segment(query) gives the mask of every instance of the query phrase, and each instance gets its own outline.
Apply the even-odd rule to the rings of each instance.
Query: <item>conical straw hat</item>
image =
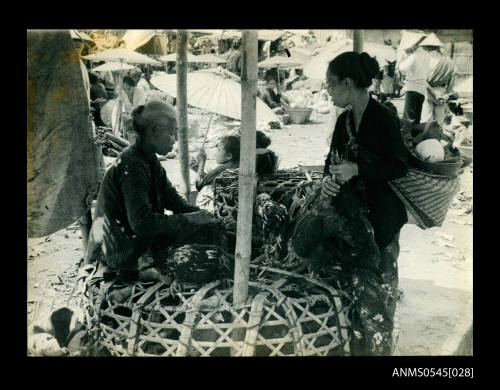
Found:
[[[438,38],[435,33],[432,33],[426,37],[420,44],[419,46],[438,46],[442,47],[444,46],[443,44]]]

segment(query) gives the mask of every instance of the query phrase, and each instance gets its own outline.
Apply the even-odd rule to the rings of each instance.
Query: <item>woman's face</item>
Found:
[[[217,146],[215,157],[215,159],[218,164],[222,164],[228,162],[231,158],[231,154],[228,154],[225,149],[224,144],[223,142],[219,142]]]
[[[348,80],[346,79],[340,81],[336,75],[332,75],[327,71],[327,90],[330,95],[335,106],[342,108],[346,107],[350,102],[350,97],[351,95],[348,86]]]
[[[160,155],[166,155],[173,150],[174,145],[177,137],[177,125],[176,121],[170,121],[166,115],[165,119],[161,120],[154,130],[151,134],[151,143],[153,146],[154,152]]]
[[[272,89],[276,88],[276,81],[274,79],[270,79],[268,82],[268,87]]]

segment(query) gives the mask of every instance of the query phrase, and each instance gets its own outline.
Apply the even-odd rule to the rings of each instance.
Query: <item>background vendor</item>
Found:
[[[278,88],[276,80],[273,76],[266,76],[267,88],[265,88],[262,94],[262,99],[272,110],[276,114],[280,115],[285,113],[284,108],[289,108],[289,103],[287,99],[281,94]]]

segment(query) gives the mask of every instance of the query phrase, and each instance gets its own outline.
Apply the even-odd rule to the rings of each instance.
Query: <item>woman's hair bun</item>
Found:
[[[379,71],[379,64],[377,60],[369,55],[368,53],[364,52],[360,54],[360,63],[362,72],[371,80],[371,79],[376,78],[375,77]]]

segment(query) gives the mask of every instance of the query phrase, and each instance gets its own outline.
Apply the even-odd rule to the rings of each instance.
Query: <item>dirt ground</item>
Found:
[[[414,225],[407,224],[403,227],[400,237],[401,252],[399,259],[400,288],[403,292],[399,307],[400,333],[397,354],[405,356],[430,355],[450,355],[454,353],[464,335],[472,323],[473,270],[472,247],[472,167],[467,167],[461,175],[461,188],[455,199],[442,227],[423,230]],[[73,225],[44,238],[28,239],[27,307],[28,323],[60,305],[73,303],[70,297],[74,283],[78,262],[83,256],[80,232],[77,225]],[[272,140],[271,148],[280,156],[280,168],[288,168],[300,165],[322,165],[328,147],[326,141],[329,134],[326,115],[317,115],[311,124],[301,125],[290,125],[283,129],[266,131]],[[169,178],[176,185],[180,184],[179,159],[170,159],[162,162]],[[207,168],[213,166],[214,142],[207,142]],[[398,99],[393,101],[401,113],[404,100]],[[194,146],[200,143],[200,139],[194,139],[189,142]],[[105,157],[106,164],[110,164],[114,159]],[[194,182],[194,172],[191,172],[191,182]]]

